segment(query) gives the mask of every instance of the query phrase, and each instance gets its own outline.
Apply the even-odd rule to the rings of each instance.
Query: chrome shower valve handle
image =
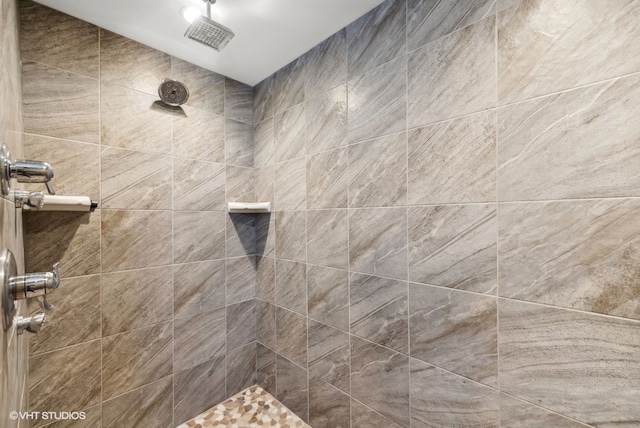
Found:
[[[18,160],[11,162],[8,148],[4,144],[0,146],[0,178],[2,182],[2,191],[4,195],[8,195],[10,186],[10,179],[15,178],[18,182],[25,183],[44,183],[50,195],[56,194],[50,182],[54,176],[54,172],[52,166],[46,162],[34,160]]]
[[[21,300],[36,297],[40,297],[41,306],[46,310],[50,310],[54,307],[47,301],[47,295],[51,293],[60,286],[60,281],[58,269],[60,263],[55,263],[51,272],[30,273],[23,276],[16,276],[9,279],[10,295],[15,300]]]

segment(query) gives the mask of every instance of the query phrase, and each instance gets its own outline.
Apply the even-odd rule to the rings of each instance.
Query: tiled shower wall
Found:
[[[23,154],[21,84],[20,61],[20,53],[18,41],[18,19],[17,4],[15,0],[0,0],[0,144],[6,144],[13,159],[20,158]],[[10,418],[10,411],[25,412],[28,404],[27,371],[28,343],[27,335],[16,335],[15,323],[8,329],[0,328],[0,426],[9,428],[28,427],[28,422]],[[19,273],[24,273],[22,218],[9,197],[1,197],[0,202],[0,250],[9,249],[15,256]],[[17,315],[27,316],[27,305],[21,302],[18,307]],[[14,180],[12,188],[20,188]]]
[[[54,187],[59,195],[89,195],[100,203],[95,213],[26,213],[28,269],[46,270],[59,260],[62,285],[50,298],[55,307],[41,333],[30,337],[29,380],[30,408],[34,411],[86,411],[87,418],[82,426],[123,427],[173,427],[255,382],[255,345],[254,257],[255,235],[251,217],[230,217],[225,211],[225,200],[253,200],[252,88],[37,4],[26,0],[21,3],[21,39],[23,66],[25,151],[28,157],[49,161],[55,169]],[[157,87],[165,76],[187,83],[192,97],[182,108],[169,108],[158,101]],[[33,426],[44,426],[51,421],[36,421]]]
[[[639,1],[536,0],[526,1],[451,1],[389,0],[260,83],[254,90],[254,133],[257,200],[274,200],[276,214],[258,219],[258,382],[316,428],[325,427],[576,426],[640,426],[640,199],[640,110]]]

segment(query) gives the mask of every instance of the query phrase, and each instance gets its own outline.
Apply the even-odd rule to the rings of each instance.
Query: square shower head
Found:
[[[234,37],[234,33],[228,28],[204,16],[200,16],[195,19],[186,31],[185,36],[216,49],[217,51],[221,51],[229,42]]]

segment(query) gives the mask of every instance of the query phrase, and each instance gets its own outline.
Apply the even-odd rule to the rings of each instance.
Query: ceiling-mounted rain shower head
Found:
[[[206,4],[207,12],[207,16],[199,16],[194,20],[186,31],[185,36],[209,46],[218,51],[220,51],[228,44],[235,34],[228,28],[212,20],[210,12],[211,5],[217,1],[215,0],[203,0]]]
[[[158,89],[158,93],[161,101],[170,106],[179,106],[185,103],[189,98],[189,89],[181,82],[165,78],[160,85]]]

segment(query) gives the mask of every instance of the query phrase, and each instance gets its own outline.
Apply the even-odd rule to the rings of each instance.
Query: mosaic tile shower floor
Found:
[[[188,421],[178,426],[177,428],[206,428],[213,427],[238,428],[261,427],[286,428],[312,428],[290,410],[259,386],[253,386],[239,393]]]

